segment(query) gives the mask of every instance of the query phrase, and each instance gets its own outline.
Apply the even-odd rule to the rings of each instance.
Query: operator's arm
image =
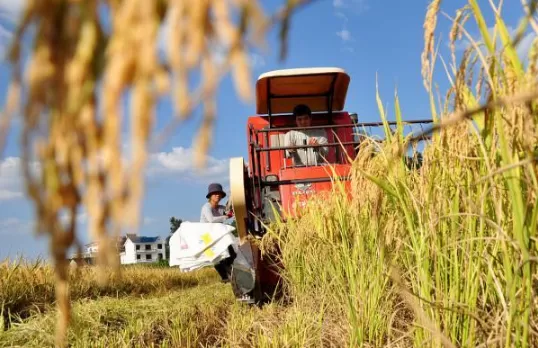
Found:
[[[291,146],[295,146],[295,138],[294,133],[293,131],[289,131],[285,134],[284,141],[284,146],[286,147]],[[286,154],[286,157],[289,157],[291,153],[295,152],[295,149],[289,149],[285,150]]]
[[[204,205],[202,209],[202,214],[206,221],[210,223],[220,223],[225,222],[228,218],[229,217],[225,215],[216,217],[212,215],[211,209],[209,205]]]
[[[316,137],[318,142],[320,145],[327,144],[328,142],[327,137],[321,134]],[[324,147],[319,147],[319,152],[322,156],[326,157],[328,153],[329,149],[329,147],[327,146],[322,146]]]

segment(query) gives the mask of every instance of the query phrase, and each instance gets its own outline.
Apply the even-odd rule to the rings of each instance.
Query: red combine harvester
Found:
[[[252,266],[250,273],[235,266],[232,272],[232,287],[236,296],[248,302],[264,302],[274,295],[279,282],[278,267],[274,260],[261,255],[258,249],[247,237],[261,238],[265,232],[263,225],[275,220],[274,207],[282,219],[297,215],[296,207],[304,204],[309,196],[331,192],[335,173],[345,185],[349,185],[348,177],[351,167],[350,159],[355,158],[359,141],[356,130],[359,126],[378,127],[384,123],[357,123],[353,116],[344,109],[350,78],[346,72],[339,68],[303,68],[272,71],[261,75],[256,83],[256,116],[249,116],[246,129],[248,142],[248,166],[242,157],[230,159],[231,202],[235,213],[236,223],[242,253],[249,256]],[[324,133],[327,143],[310,145],[303,140],[301,144],[290,144],[289,139],[298,139],[286,134],[291,131]],[[307,105],[312,113],[310,126],[298,127],[292,110],[298,105]],[[430,120],[406,121],[406,123],[430,123]],[[298,153],[303,154],[302,161],[298,161]]]

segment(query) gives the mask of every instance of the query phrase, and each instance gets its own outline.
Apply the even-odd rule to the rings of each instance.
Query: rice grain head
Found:
[[[440,8],[441,0],[433,0],[428,6],[423,27],[424,29],[424,48],[421,56],[422,66],[422,70],[423,82],[425,87],[427,91],[430,91],[431,78],[432,78],[431,74],[432,70],[430,57],[434,55],[435,37],[435,31],[437,24],[437,18]]]
[[[144,169],[148,160],[148,143],[153,130],[157,98],[171,92],[176,116],[173,121],[188,119],[196,107],[203,104],[202,125],[194,140],[196,155],[195,162],[200,167],[209,148],[216,111],[214,98],[219,82],[228,72],[232,73],[237,92],[246,102],[252,98],[250,68],[248,61],[249,34],[254,31],[255,43],[270,30],[258,1],[239,1],[207,0],[191,3],[184,0],[175,0],[154,2],[142,0],[90,0],[83,2],[27,2],[9,53],[10,60],[14,68],[14,79],[8,90],[8,114],[19,99],[22,87],[29,92],[23,112],[22,153],[26,190],[36,210],[36,231],[50,236],[52,254],[56,265],[59,318],[56,345],[64,346],[70,315],[66,252],[78,239],[75,215],[81,206],[87,211],[90,238],[100,243],[100,252],[97,259],[100,281],[105,284],[110,278],[104,268],[118,272],[119,260],[114,245],[114,239],[126,229],[131,231],[138,226],[144,186]],[[22,75],[21,39],[31,26],[35,26],[32,51]],[[165,22],[169,27],[164,62],[158,54],[159,32]],[[129,144],[133,155],[129,161],[123,151],[122,129],[128,123],[130,130]],[[226,54],[223,64],[218,65],[210,48],[216,46],[224,46]],[[104,31],[105,24],[99,14],[100,5],[110,8],[110,31]],[[190,85],[189,74],[202,69],[202,80],[197,89]],[[121,104],[127,95],[130,99],[130,110],[124,110]],[[234,17],[234,10],[244,14],[239,23]],[[66,213],[70,217],[66,224],[58,221]],[[7,120],[3,119],[1,131],[7,128]],[[35,171],[33,162],[39,163],[39,170]]]

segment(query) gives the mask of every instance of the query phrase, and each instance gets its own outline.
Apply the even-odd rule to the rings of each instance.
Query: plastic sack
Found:
[[[231,233],[236,229],[228,224],[217,223],[183,222],[178,229],[172,236],[169,241],[170,249],[169,266],[179,266],[180,270],[187,272],[195,270],[203,267],[212,266],[224,259],[230,256],[228,250],[228,246],[232,245],[236,251],[237,247],[238,239]]]

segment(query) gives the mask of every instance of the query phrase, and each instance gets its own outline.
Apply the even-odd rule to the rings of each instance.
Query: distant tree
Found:
[[[180,219],[178,219],[173,216],[173,217],[170,218],[170,233],[172,234],[177,231],[177,230],[180,226],[183,221]]]
[[[165,247],[166,259],[169,259],[170,255],[170,247],[169,242],[172,236],[178,229],[183,221],[180,219],[176,218],[172,216],[169,221],[170,221],[170,232],[165,241]]]
[[[170,233],[167,237],[165,241],[165,259],[169,260],[170,258],[170,239],[173,234],[174,233]]]

